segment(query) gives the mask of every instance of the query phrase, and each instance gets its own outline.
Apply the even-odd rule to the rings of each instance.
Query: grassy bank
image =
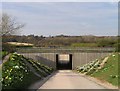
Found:
[[[1,50],[0,55],[2,55],[2,59],[9,53],[6,51],[2,51]]]
[[[98,71],[93,73],[92,75],[91,73],[91,76],[96,77],[101,80],[104,80],[116,86],[120,86],[120,82],[119,84],[118,82],[120,79],[118,72],[120,73],[119,69],[118,71],[118,67],[119,63],[118,65],[119,62],[118,61],[120,61],[120,60],[118,60],[118,55],[119,57],[120,55],[120,54],[116,53],[110,56],[109,57],[103,68],[99,70]]]
[[[5,89],[25,89],[31,85],[33,83],[49,75],[53,70],[53,69],[49,67],[39,63],[31,59],[26,58],[23,56],[19,54],[14,53],[10,56],[9,60],[2,65],[2,80],[1,78],[2,84],[2,88]]]
[[[106,81],[110,83],[115,86],[120,86],[120,82],[119,84],[120,78],[120,74],[117,73],[120,73],[118,69],[119,69],[118,66],[120,62],[120,60],[117,58],[120,57],[120,54],[119,53],[115,53],[113,54],[107,57],[109,58],[107,60],[104,64],[103,66],[102,64],[102,68],[101,65],[102,63],[103,65],[103,59],[101,60],[96,60],[81,67],[78,67],[77,71],[81,73],[86,73],[84,74],[89,75],[96,78],[100,79],[102,81]]]

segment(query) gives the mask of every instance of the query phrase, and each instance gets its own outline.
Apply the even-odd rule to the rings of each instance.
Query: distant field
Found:
[[[72,45],[70,46],[75,47],[95,47],[99,46],[95,43],[72,43]]]
[[[14,42],[7,42],[8,44],[18,47],[30,47],[34,46],[34,45],[30,43],[26,43]]]

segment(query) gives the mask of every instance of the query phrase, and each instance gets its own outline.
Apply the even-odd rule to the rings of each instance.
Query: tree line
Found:
[[[35,47],[63,47],[67,46],[71,47],[69,46],[73,47],[79,47],[79,44],[83,44],[83,43],[88,45],[89,48],[90,45],[88,44],[96,44],[92,46],[95,47],[115,47],[118,43],[118,37],[116,36],[58,36],[60,37],[56,36],[48,37],[40,36],[30,35],[24,36],[26,35],[21,36],[15,35],[10,35],[8,36],[3,36],[3,42],[16,42],[25,43],[29,43],[34,44]],[[73,45],[74,43],[74,46]],[[76,46],[75,45],[76,43]]]
[[[21,30],[25,25],[26,24],[18,23],[14,17],[12,17],[5,13],[2,14],[2,19],[0,21],[1,21],[0,24],[1,30],[0,30],[2,38],[2,44],[4,49],[4,47],[6,48],[7,46],[9,49],[10,51],[11,47],[8,47],[8,45],[9,44],[6,45],[7,42],[12,42],[29,43],[34,44],[34,47],[115,47],[119,49],[119,44],[120,46],[119,42],[120,38],[119,36],[95,36],[91,35],[81,36],[74,36],[64,35],[52,36],[46,37],[42,35],[41,36],[29,35],[25,36],[27,35],[21,35],[23,36],[16,35],[20,29]]]

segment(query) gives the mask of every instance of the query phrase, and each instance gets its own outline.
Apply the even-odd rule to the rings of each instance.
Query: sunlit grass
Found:
[[[104,59],[101,59],[102,61],[98,60],[92,62],[85,65],[81,67],[78,67],[77,71],[81,73],[86,73],[84,74],[89,75],[96,78],[100,79],[102,81],[106,81],[112,84],[112,85],[119,86],[120,86],[120,66],[119,68],[120,64],[120,60],[119,57],[120,59],[120,54],[118,53],[115,53],[111,54],[109,57],[108,55],[108,59],[105,63],[103,67],[100,66],[101,64],[103,60]]]
[[[118,86],[119,85],[120,86],[119,82],[118,84],[118,80],[120,80],[120,79],[119,75],[120,76],[118,73],[119,72],[120,73],[120,71],[118,69],[119,62],[120,60],[117,58],[120,57],[120,54],[116,53],[115,53],[110,56],[109,57],[107,61],[107,63],[105,63],[104,67],[96,72],[93,73],[92,76],[95,77],[99,78],[100,80],[104,80],[116,86]]]

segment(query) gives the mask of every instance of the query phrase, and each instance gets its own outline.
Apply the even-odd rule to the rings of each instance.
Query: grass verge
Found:
[[[81,73],[86,73],[84,74],[89,75],[93,77],[97,78],[102,81],[106,81],[112,84],[112,85],[120,87],[120,70],[119,65],[120,67],[120,58],[119,60],[120,56],[120,53],[116,53],[118,52],[114,53],[107,57],[109,58],[107,60],[102,67],[100,67],[102,62],[104,61],[102,60],[103,61],[97,60],[92,62],[85,65],[81,67],[78,67],[77,71]]]

